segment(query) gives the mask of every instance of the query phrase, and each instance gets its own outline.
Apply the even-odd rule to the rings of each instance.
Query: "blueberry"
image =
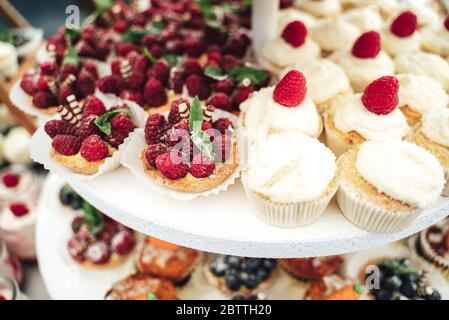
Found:
[[[394,270],[387,266],[385,263],[382,263],[378,265],[380,272],[383,276],[388,277],[393,276],[395,272],[394,271]]]
[[[399,290],[402,284],[402,280],[397,276],[395,275],[385,280],[384,285],[385,289],[389,290],[390,291],[394,291]]]
[[[247,261],[247,265],[248,271],[253,272],[254,272],[258,269],[261,264],[261,259],[253,258],[249,258]]]
[[[401,276],[402,281],[405,282],[417,282],[419,277],[418,276],[417,274],[405,274]]]
[[[245,279],[242,279],[243,281],[244,286],[248,288],[249,289],[254,289],[257,285],[258,283],[256,278],[253,274],[249,274]]]
[[[254,295],[249,296],[248,300],[258,300],[258,298],[257,294],[252,294]]]
[[[277,265],[277,263],[275,259],[263,259],[262,264],[264,268],[268,271],[271,271],[275,269]]]
[[[398,263],[405,267],[410,267],[411,265],[411,261],[409,259],[405,258],[400,258],[396,260]]]
[[[228,267],[226,263],[225,263],[223,259],[217,258],[211,262],[210,267],[211,271],[215,276],[220,277],[224,276],[225,273]]]
[[[441,296],[439,292],[435,290],[431,294],[425,297],[427,301],[428,300],[441,300]]]
[[[233,256],[229,256],[227,259],[227,263],[231,269],[239,270],[241,265],[241,262],[239,257]]]
[[[231,298],[233,299],[231,300],[246,300],[246,298],[241,294],[237,294]]]
[[[262,282],[266,280],[267,278],[268,280],[269,274],[266,270],[262,269],[259,269],[256,273],[256,278],[258,282]]]
[[[412,298],[417,296],[417,291],[418,287],[416,283],[417,282],[404,282],[401,286],[400,291],[402,294],[409,298]]]
[[[249,270],[247,262],[243,260],[242,262],[241,260],[240,269],[242,271],[249,272]]]
[[[225,278],[225,282],[228,289],[232,291],[238,291],[241,285],[241,280],[237,274],[231,273],[226,273]]]
[[[82,208],[84,200],[80,197],[79,196],[75,196],[73,200],[71,201],[70,205],[73,210],[80,210]]]
[[[70,205],[74,198],[74,194],[66,186],[61,189],[59,194],[59,198],[62,204],[66,205]]]
[[[377,301],[378,300],[390,300],[391,296],[392,296],[392,292],[385,289],[377,289],[372,291]]]

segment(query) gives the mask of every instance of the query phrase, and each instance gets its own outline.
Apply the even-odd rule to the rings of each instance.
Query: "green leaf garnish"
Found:
[[[146,27],[146,32],[156,36],[160,34],[161,33],[164,28],[165,30],[166,25],[165,21],[161,20],[160,20],[150,24]]]
[[[93,235],[96,235],[102,231],[104,227],[104,221],[103,216],[100,211],[87,202],[85,201],[83,204],[83,209],[84,213],[83,222],[87,224],[89,232]]]
[[[112,130],[111,123],[112,119],[119,113],[123,113],[127,114],[131,119],[132,116],[131,111],[127,108],[120,108],[115,110],[107,112],[96,119],[95,120],[94,122],[97,127],[100,131],[106,135],[110,135]]]
[[[210,140],[210,136],[206,132],[202,131],[203,117],[203,112],[200,101],[197,96],[193,100],[192,105],[190,110],[189,121],[189,128],[191,135],[191,139],[193,143],[198,149],[202,153],[206,156],[213,161],[215,159],[215,155],[212,142]]]
[[[387,260],[383,262],[385,266],[390,269],[393,270],[396,275],[417,275],[420,273],[417,269],[400,264],[398,261],[394,260]]]
[[[219,68],[211,66],[208,66],[205,70],[204,74],[208,77],[209,77],[215,80],[220,81],[226,79],[227,77]]]
[[[13,33],[10,30],[6,29],[0,29],[0,41],[9,43],[14,45],[15,42]]]
[[[189,129],[192,133],[195,131],[201,130],[203,122],[203,112],[199,98],[197,96],[193,99],[192,104],[189,116]]]
[[[172,54],[167,54],[163,56],[162,55],[162,59],[166,61],[171,67],[174,67],[178,65],[178,57],[176,55]]]
[[[80,60],[78,54],[78,53],[75,47],[70,47],[65,54],[63,60],[62,65],[64,66],[68,64],[72,64],[76,66],[77,67],[79,66]]]
[[[131,28],[127,30],[127,32],[123,35],[122,40],[122,41],[126,42],[135,43],[139,43],[145,35],[147,33],[143,30],[135,29],[136,28]]]
[[[357,294],[361,294],[363,293],[363,289],[362,285],[357,283],[358,284],[354,284],[353,288],[355,292],[359,293]]]
[[[153,63],[153,64],[157,62],[157,60],[149,50],[145,47],[143,50],[144,55],[148,58],[151,63]]]
[[[94,5],[96,9],[95,10],[92,14],[87,17],[83,22],[83,25],[87,25],[91,23],[97,19],[99,17],[106,11],[110,9],[114,4],[115,0],[93,0]]]
[[[148,293],[147,298],[147,300],[158,300],[157,296],[153,293]]]
[[[229,75],[236,83],[240,83],[246,79],[249,79],[251,87],[252,86],[253,87],[257,86],[268,78],[268,74],[264,71],[255,68],[244,66],[242,67],[237,67],[231,70],[229,74]]]
[[[65,29],[65,33],[70,39],[72,41],[79,38],[81,35],[81,31],[80,29],[70,28],[66,27]]]
[[[252,7],[252,0],[244,0],[243,3],[243,4],[245,8],[249,8]]]
[[[217,20],[217,14],[214,12],[213,7],[213,2],[210,0],[198,0],[198,4],[201,12],[204,18],[213,20]]]

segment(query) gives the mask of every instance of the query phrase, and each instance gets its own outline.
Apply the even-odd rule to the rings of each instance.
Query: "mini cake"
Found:
[[[189,279],[199,259],[199,252],[193,249],[183,247],[160,240],[153,237],[147,237],[145,242],[139,254],[137,262],[137,267],[140,272],[147,273],[155,277],[163,278],[174,283],[176,285],[184,285]]]
[[[312,223],[320,217],[327,207],[337,188],[335,177],[335,157],[330,150],[316,139],[307,136],[297,131],[287,132],[288,131],[271,134],[259,140],[249,149],[248,168],[242,173],[242,181],[250,204],[256,215],[267,223],[280,227],[297,227]]]
[[[348,150],[368,140],[395,139],[402,140],[409,132],[409,127],[405,117],[400,110],[396,108],[398,101],[398,93],[399,85],[398,81],[395,77],[387,76],[376,80],[367,86],[363,94],[357,94],[343,98],[336,102],[324,115],[324,123],[326,135],[326,144],[338,157]]]
[[[410,73],[420,75],[426,75],[438,81],[448,92],[449,88],[449,62],[436,54],[424,52],[405,52],[399,54],[395,57],[396,71],[398,73]]]
[[[301,11],[291,8],[283,10],[282,9],[279,13],[278,22],[278,34],[282,34],[283,31],[288,24],[294,21],[302,21],[307,28],[308,29],[310,29],[317,21],[317,19],[313,16],[305,12]]]
[[[73,172],[88,175],[92,175],[98,172],[101,165],[105,163],[106,158],[110,157],[119,147],[135,128],[130,109],[127,105],[122,105],[106,110],[105,106],[102,101],[94,96],[89,97],[82,106],[76,101],[74,96],[70,96],[70,104],[60,106],[58,110],[61,116],[61,120],[51,120],[46,123],[44,127],[45,131],[52,140],[51,157],[57,162],[68,168]]]
[[[294,6],[300,10],[307,12],[319,18],[331,17],[336,16],[340,13],[342,9],[341,7],[340,0],[324,0],[320,1],[312,0],[294,0]]]
[[[448,126],[449,116],[449,109],[445,108],[429,111],[424,114],[421,125],[416,127],[414,131],[410,136],[410,140],[417,145],[431,152],[440,162],[444,170],[446,183],[443,192],[443,196],[449,196],[449,130]]]
[[[269,66],[268,67],[273,73],[278,74],[286,67],[299,61],[305,62],[314,60],[319,58],[321,54],[321,50],[318,44],[308,37],[308,31],[304,23],[298,20],[290,22],[284,29],[281,35],[271,40],[267,41],[262,49],[261,55],[267,62]]]
[[[341,16],[344,20],[356,26],[361,32],[376,31],[380,31],[381,27],[383,23],[382,18],[380,15],[380,11],[378,7],[374,5],[369,6],[360,8],[354,8],[344,12]]]
[[[242,257],[230,256],[214,255],[209,258],[204,267],[204,271],[206,279],[211,285],[219,289],[224,293],[229,296],[236,294],[240,294],[245,297],[249,297],[259,291],[262,291],[270,287],[276,270],[277,264],[276,260],[272,259],[246,258]]]
[[[108,300],[178,300],[176,290],[172,283],[165,280],[153,277],[151,275],[143,273],[137,273],[115,283],[112,287],[106,294],[105,299]]]
[[[386,52],[392,56],[394,56],[400,53],[414,51],[419,51],[421,46],[421,36],[417,30],[418,26],[417,17],[412,11],[404,11],[393,20],[389,27],[385,28],[382,33],[382,47]]]
[[[342,264],[344,260],[339,256],[331,256],[329,257],[303,258],[295,259],[281,259],[279,262],[280,267],[288,273],[291,276],[296,279],[302,281],[315,281],[319,280],[323,277],[336,273]]]
[[[449,97],[439,82],[427,76],[410,74],[401,74],[396,76],[400,84],[398,95],[399,99],[398,107],[399,107],[406,117],[409,124],[414,125],[420,121],[423,114],[430,110],[435,110],[448,107],[449,103]]]
[[[445,183],[443,170],[437,159],[424,149],[411,143],[398,140],[367,141],[358,148],[350,150],[339,158],[337,173],[339,188],[337,195],[337,201],[342,212],[356,226],[373,233],[393,233],[401,231],[410,225],[424,209],[433,203],[439,198]]]
[[[425,51],[431,52],[440,55],[444,57],[449,57],[449,16],[447,16],[443,23],[439,22],[438,24],[424,28],[422,31],[422,46]]]
[[[7,167],[0,172],[1,181],[0,182],[0,200],[4,201],[23,196],[30,198],[36,197],[37,193],[38,182],[36,177],[31,170],[23,166],[17,165],[14,165]]]
[[[338,275],[327,275],[312,282],[305,295],[305,300],[361,300],[364,290],[363,286],[351,280]]]
[[[286,74],[292,69],[297,70],[302,72],[307,80],[307,92],[308,94],[316,105],[319,112],[322,113],[338,100],[353,93],[348,79],[343,69],[328,59],[320,59],[311,62],[301,63],[288,67],[282,72],[282,75]]]
[[[303,74],[296,70],[290,70],[275,87],[266,88],[254,93],[248,100],[243,103],[241,107],[242,113],[242,122],[250,138],[252,138],[278,132],[289,131],[298,131],[313,137],[319,137],[322,131],[322,120],[312,99],[307,94],[307,89],[306,80]]]
[[[114,267],[124,262],[134,249],[136,241],[134,232],[126,227],[104,215],[85,201],[83,207],[83,212],[75,216],[71,225],[73,234],[67,243],[67,249],[70,256],[76,263],[83,267],[97,269]]]
[[[383,51],[381,51],[381,39],[379,33],[371,31],[363,34],[357,39],[351,49],[342,49],[333,53],[329,58],[336,63],[341,66],[346,73],[350,81],[353,88],[356,92],[360,92],[371,82],[379,77],[394,74],[394,64],[391,58]]]
[[[397,11],[399,5],[397,0],[341,0],[344,9],[360,8],[370,6],[374,6],[378,7],[380,11],[383,18],[387,18]]]
[[[226,118],[215,119],[213,106],[202,108],[198,98],[194,98],[192,107],[186,99],[173,101],[170,113],[167,118],[160,114],[155,114],[148,117],[145,128],[145,138],[149,146],[143,150],[140,157],[145,171],[151,179],[168,188],[183,192],[200,193],[215,188],[227,179],[236,170],[238,163],[237,141],[234,130],[234,125],[230,119]]]

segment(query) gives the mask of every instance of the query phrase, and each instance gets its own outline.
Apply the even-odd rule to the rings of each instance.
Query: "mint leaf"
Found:
[[[201,130],[203,122],[203,112],[200,101],[197,96],[193,99],[193,100],[189,116],[189,129],[191,133]]]
[[[213,20],[217,20],[218,17],[217,16],[213,9],[213,4],[211,0],[198,0],[198,5],[202,14],[204,18]]]
[[[1,29],[0,32],[0,41],[5,42],[12,44],[14,44],[14,36],[12,32],[10,30],[6,29]]]
[[[132,28],[131,28],[127,30],[127,31],[123,36],[121,41],[134,43],[139,43],[145,35],[147,33],[143,30],[140,30]]]
[[[154,64],[155,62],[156,64],[157,60],[147,48],[145,47],[143,50],[144,55],[148,58],[150,62]]]
[[[70,39],[72,41],[79,38],[81,35],[81,30],[79,29],[70,28],[66,27],[65,29],[65,33]]]
[[[353,288],[355,292],[359,293],[357,294],[361,294],[363,293],[363,289],[362,285],[357,283],[358,284],[354,284]]]
[[[114,117],[118,114],[121,113],[125,113],[130,117],[132,117],[131,111],[127,108],[120,108],[115,110],[107,112],[96,119],[95,120],[94,122],[97,127],[100,131],[106,135],[110,135],[112,130],[111,122]]]
[[[223,72],[219,68],[211,66],[208,66],[205,70],[204,74],[206,75],[206,76],[218,81],[221,81],[227,78],[227,76],[223,74]]]
[[[177,66],[178,62],[178,57],[176,55],[172,54],[167,54],[163,56],[162,55],[162,59],[166,61],[171,67],[173,67]]]
[[[243,5],[245,8],[249,8],[252,7],[252,0],[245,0],[243,1]]]
[[[191,134],[191,139],[194,145],[197,147],[199,151],[213,161],[215,160],[215,155],[213,145],[208,134],[200,129],[195,131]]]
[[[241,83],[243,80],[248,79],[250,80],[250,84],[253,88],[259,85],[263,82],[268,78],[268,74],[264,71],[250,67],[242,66],[244,67],[237,67],[231,70],[229,74],[229,75],[233,80],[233,81],[237,83]]]
[[[395,274],[400,275],[411,274],[416,275],[420,272],[414,268],[405,266],[400,264],[398,261],[394,260],[388,260],[384,262],[384,265],[388,268],[394,271]]]
[[[147,32],[155,36],[160,35],[160,34],[164,28],[165,30],[166,25],[165,21],[161,20],[160,20],[148,25],[146,29]]]
[[[147,300],[158,300],[157,296],[153,293],[149,292],[151,293],[148,293],[147,298]]]
[[[102,13],[112,7],[114,3],[114,0],[93,0],[93,2],[96,8],[96,10],[100,11]]]
[[[70,47],[65,54],[63,60],[62,65],[64,66],[68,64],[72,64],[76,66],[77,67],[79,66],[80,60],[78,54],[78,53],[75,47]]]
[[[104,227],[104,221],[103,216],[100,212],[99,210],[98,210],[87,202],[85,201],[83,204],[83,209],[84,213],[83,222],[87,224],[89,232],[93,235],[96,235],[102,231]]]

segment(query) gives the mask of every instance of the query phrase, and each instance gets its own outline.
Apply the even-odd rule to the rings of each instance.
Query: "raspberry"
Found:
[[[102,241],[97,241],[92,243],[91,243],[86,250],[85,255],[88,260],[94,264],[98,265],[102,265],[107,263],[109,261],[111,254],[106,243]]]
[[[370,32],[363,33],[356,41],[353,46],[352,51],[353,55],[359,58],[372,58],[376,57],[379,53],[381,49],[381,38],[379,33],[375,31],[368,31]]]
[[[231,153],[231,141],[230,137],[224,134],[219,137],[214,139],[212,143],[213,143],[213,146],[216,158],[215,161],[218,163],[225,163],[226,161],[229,157]]]
[[[397,17],[392,23],[390,27],[391,32],[397,36],[400,37],[408,37],[412,35],[417,29],[418,24],[417,17],[413,12],[409,11],[405,11],[398,16]]]
[[[82,142],[80,150],[81,156],[85,159],[90,162],[94,162],[102,160],[109,156],[109,150],[107,144],[97,135],[92,135],[87,138]]]
[[[56,71],[57,67],[56,63],[51,61],[47,61],[40,64],[40,69],[43,75],[51,76],[52,74],[53,76]]]
[[[143,84],[145,80],[145,76],[142,72],[138,71],[134,71],[131,75],[127,81],[128,87],[129,89],[134,90],[141,90]]]
[[[182,41],[179,39],[173,39],[166,42],[166,47],[167,51],[173,54],[178,55],[182,55],[184,48]]]
[[[199,96],[197,97],[201,100],[205,100],[209,97],[211,93],[211,89],[206,80],[204,77],[196,75],[192,75],[187,78],[186,84],[187,90],[190,96],[192,97]]]
[[[306,95],[307,90],[305,77],[300,71],[292,70],[286,74],[282,80],[276,85],[273,95],[273,99],[278,103],[286,107],[295,107],[302,103]]]
[[[22,79],[20,83],[20,87],[29,95],[34,95],[37,91],[37,80],[38,78],[33,74],[29,74],[26,74]]]
[[[44,91],[39,91],[33,95],[32,104],[38,108],[45,108],[56,105],[57,104],[57,100],[55,96],[54,96],[48,92]]]
[[[163,85],[167,84],[169,79],[170,73],[170,66],[166,63],[163,61],[158,61],[152,66],[150,68],[147,73],[147,77],[149,78],[153,78],[159,80]]]
[[[120,98],[124,100],[129,100],[134,102],[138,104],[139,105],[143,105],[144,101],[143,96],[140,91],[130,90],[125,90],[120,94]]]
[[[190,109],[190,105],[189,101],[183,98],[179,98],[181,99],[174,100],[171,105],[170,111],[168,117],[168,122],[171,124],[175,124],[181,121],[181,117],[179,113],[179,105],[185,102]]]
[[[156,44],[158,44],[158,40],[156,36],[151,34],[146,34],[148,35],[145,35],[142,41],[142,45],[143,43],[144,47],[146,47],[148,48]]]
[[[220,63],[221,68],[227,73],[228,73],[233,69],[241,65],[241,61],[235,56],[231,54],[227,54],[225,55],[224,55]]]
[[[76,74],[78,70],[77,66],[76,66],[72,64],[66,64],[62,69],[60,76],[61,79],[65,79],[69,74]]]
[[[112,61],[111,66],[111,73],[115,75],[121,75],[121,61],[123,60],[115,59],[117,60]]]
[[[127,42],[118,42],[120,43],[116,43],[116,51],[119,56],[126,57],[126,56],[129,52],[134,51],[136,50],[136,46],[134,44]]]
[[[231,109],[231,100],[227,94],[218,92],[219,93],[216,93],[208,100],[207,105],[211,105],[215,107],[216,108],[228,111],[232,110]]]
[[[97,82],[98,89],[104,93],[112,93],[118,95],[119,95],[123,88],[123,82],[121,78],[119,76],[115,75],[110,75],[99,79]]]
[[[111,124],[113,131],[115,130],[119,130],[125,132],[129,133],[128,134],[134,130],[134,124],[130,117],[127,114],[123,113],[119,113],[112,119]]]
[[[155,114],[148,116],[145,127],[145,137],[146,141],[149,145],[153,144],[158,143],[163,133],[163,131],[166,127],[167,122],[164,116],[160,114]]]
[[[53,138],[52,142],[52,146],[55,151],[63,155],[64,155],[68,156],[77,154],[80,149],[80,141],[77,137],[70,135],[58,135]]]
[[[76,84],[77,88],[77,89],[82,95],[83,96],[87,96],[94,93],[95,89],[95,84],[96,80],[94,76],[89,72],[87,70],[83,70],[79,73]]]
[[[20,176],[12,172],[6,172],[2,177],[3,184],[8,188],[13,188],[17,186],[19,184],[20,180]]]
[[[11,211],[15,217],[22,217],[29,213],[29,210],[26,204],[21,202],[14,202],[9,205],[10,212]]]
[[[91,115],[101,116],[102,115],[107,112],[104,104],[100,99],[95,96],[91,96],[86,99],[83,109],[83,118],[85,118]]]
[[[155,79],[149,79],[145,85],[144,92],[144,98],[147,104],[151,107],[159,107],[167,103],[168,99],[167,94],[162,84],[159,80]]]
[[[184,71],[185,76],[187,77],[194,74],[199,76],[203,75],[204,70],[196,59],[189,58],[183,63],[182,67]]]
[[[80,125],[79,130],[79,137],[80,141],[82,141],[88,137],[95,134],[100,135],[100,132],[98,128],[95,124],[95,120],[97,119],[97,115],[92,114],[88,116],[83,118]]]
[[[129,131],[121,130],[114,130],[116,131],[112,131],[110,135],[106,137],[107,142],[115,148],[118,148],[124,141],[129,135],[130,133]]]
[[[61,120],[51,120],[47,122],[46,121],[44,128],[45,132],[52,138],[53,138],[58,135],[71,135],[76,136],[78,132],[77,128],[68,122]]]
[[[78,52],[79,52],[79,56],[84,57],[93,57],[95,54],[95,49],[88,43],[84,41],[80,41]]]
[[[127,30],[128,26],[126,21],[124,20],[117,20],[112,27],[115,32],[120,33],[120,34],[125,32]]]
[[[87,71],[96,79],[98,78],[98,71],[96,65],[94,63],[87,61],[83,61],[83,68]]]
[[[134,236],[132,232],[128,230],[123,230],[115,234],[111,240],[111,249],[116,253],[120,255],[125,255],[129,253],[134,247],[135,245],[135,241]]]
[[[158,59],[162,57],[164,55],[164,51],[162,47],[158,45],[153,45],[148,49],[151,54],[156,58]]]
[[[210,159],[206,156],[202,154],[197,154],[194,158],[190,167],[190,172],[194,177],[199,178],[205,178],[209,176],[213,173],[215,169],[215,165],[214,161]]]
[[[378,115],[385,115],[391,113],[396,107],[398,103],[398,98],[399,82],[396,77],[392,76],[385,76],[376,80],[371,83],[366,87],[362,96],[362,101],[367,110],[374,113]]]
[[[167,152],[157,157],[156,162],[156,166],[159,171],[167,178],[173,180],[181,179],[186,176],[188,172],[188,168],[186,164],[182,160],[180,156],[175,152]]]
[[[234,110],[239,110],[239,107],[241,103],[242,103],[249,98],[249,96],[253,93],[253,89],[250,87],[242,87],[234,91],[232,98],[232,105]]]
[[[41,91],[45,91],[49,89],[48,85],[49,81],[49,77],[48,79],[47,76],[42,75],[38,78],[37,85],[37,89]]]
[[[448,15],[444,21],[444,27],[447,28],[445,29],[449,31],[449,17]]]
[[[206,48],[205,44],[202,40],[197,38],[188,37],[184,40],[183,44],[185,51],[189,57],[192,57],[196,58],[200,57],[203,52],[204,52]]]
[[[58,94],[58,99],[59,104],[66,104],[67,102],[67,97],[69,97],[71,95],[76,95],[75,90],[70,86],[65,86],[61,88],[60,87]]]
[[[148,163],[151,167],[156,168],[156,160],[159,155],[166,153],[168,149],[164,144],[160,143],[156,144],[153,144],[148,146],[145,152],[145,158]]]
[[[223,134],[232,129],[233,129],[233,125],[231,120],[227,118],[220,118],[213,122],[213,128],[219,131]]]
[[[175,70],[171,75],[169,81],[169,88],[175,91],[175,93],[181,93],[183,88],[185,77],[184,72],[180,70]]]
[[[282,33],[282,38],[293,47],[297,48],[301,46],[305,43],[307,35],[307,29],[303,22],[299,21],[294,21],[290,23],[284,28],[284,29]]]
[[[291,7],[293,4],[293,0],[281,0],[280,3],[280,9],[285,9]]]
[[[225,53],[231,53],[241,58],[244,56],[251,41],[247,35],[243,33],[241,33],[233,36],[229,38],[225,45],[224,50]]]
[[[234,88],[234,82],[230,79],[224,79],[226,80],[222,80],[216,83],[215,90],[216,92],[220,92],[224,93],[228,95],[231,95]]]

